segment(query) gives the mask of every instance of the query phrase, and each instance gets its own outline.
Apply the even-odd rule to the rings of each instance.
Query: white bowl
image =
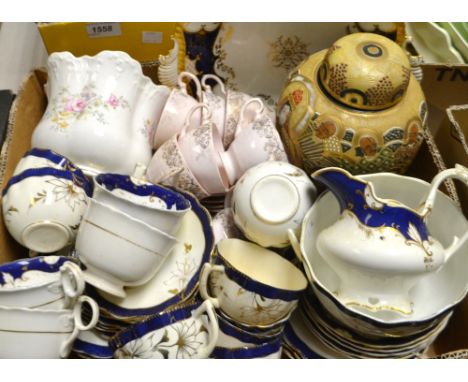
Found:
[[[90,205],[84,217],[78,233],[75,247],[79,257],[86,267],[84,274],[86,281],[97,288],[119,297],[126,297],[123,286],[134,286],[143,284],[153,277],[158,270],[163,264],[166,257],[177,242],[177,239],[145,223],[119,211],[94,199],[90,199]]]
[[[95,326],[99,317],[99,308],[93,299],[82,295],[72,310],[48,310],[6,307],[0,306],[0,358],[65,358],[69,355],[73,343],[80,331],[89,330]],[[82,322],[81,315],[82,305],[85,301],[90,305],[93,313],[90,321],[87,325]]]
[[[338,219],[340,212],[338,203],[333,195],[328,192],[319,197],[304,219],[301,237],[301,252],[304,258],[304,265],[315,293],[325,307],[336,319],[357,331],[367,335],[371,334],[377,336],[386,333],[396,335],[407,335],[441,322],[466,295],[468,288],[468,275],[465,271],[468,266],[468,243],[465,243],[463,248],[452,256],[439,272],[431,274],[410,290],[410,296],[414,304],[414,312],[406,318],[392,311],[373,312],[343,304],[334,293],[338,288],[339,280],[337,275],[322,258],[315,247],[315,240],[320,232]],[[417,208],[429,188],[429,184],[419,179],[387,173],[363,175],[362,178],[373,183],[376,192],[384,198],[397,200],[412,208]],[[460,236],[468,230],[468,223],[459,208],[442,192],[438,191],[433,211],[427,223],[430,232],[446,247],[451,243],[454,235]],[[446,224],[449,218],[451,224]]]
[[[286,162],[267,161],[250,169],[240,178],[235,187],[232,198],[232,209],[235,222],[249,240],[253,241],[264,247],[285,247],[289,245],[287,230],[291,229],[298,232],[300,228],[305,215],[315,201],[317,191],[313,183],[304,171]]]
[[[113,174],[101,174],[94,178],[95,186],[93,195],[96,200],[113,207],[158,229],[172,235],[176,232],[182,222],[183,217],[189,211],[191,206],[189,201],[181,194],[164,187],[136,179],[125,175]]]
[[[91,196],[91,185],[88,180],[79,174],[71,171],[52,168],[28,169],[11,178],[3,191],[2,206],[5,225],[14,239],[24,246],[36,252],[48,253],[58,251],[74,241],[78,227],[85,212],[88,204],[88,196]]]

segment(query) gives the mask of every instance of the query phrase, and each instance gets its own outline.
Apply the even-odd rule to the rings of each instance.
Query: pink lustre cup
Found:
[[[242,108],[234,139],[229,148],[226,152],[221,152],[220,157],[229,178],[230,184],[234,184],[248,169],[269,160],[288,162],[282,141],[277,131],[273,120],[264,112],[265,108],[260,98],[253,98],[245,103]],[[256,109],[252,110],[252,105],[256,105]]]
[[[190,192],[200,200],[204,199],[210,196],[208,192],[201,186],[189,168],[180,150],[177,140],[178,135],[173,135],[170,139],[163,143],[155,153],[148,167],[147,176],[151,182],[156,184],[160,183],[165,185],[172,186]]]
[[[224,128],[226,116],[226,92],[224,84],[220,78],[212,74],[206,74],[201,78],[201,83],[203,90],[202,95],[203,103],[206,104],[211,113],[213,123],[217,126],[220,136],[222,137],[224,132]],[[216,82],[221,96],[214,93],[211,87],[206,81],[211,80]]]
[[[218,153],[224,152],[224,148],[222,144],[222,139],[216,126],[211,119],[211,113],[207,106],[203,104],[199,104],[191,109],[186,119],[185,125],[179,136],[179,146],[182,153],[192,172],[203,188],[213,195],[226,193],[229,188],[229,180],[219,157]],[[190,123],[190,119],[192,114],[203,108],[208,110],[204,113],[202,122],[199,126],[193,127]]]
[[[153,148],[158,149],[161,145],[175,134],[179,133],[183,126],[188,112],[202,100],[202,96],[201,85],[197,77],[191,73],[187,72],[180,72],[178,79],[178,86],[172,90],[162,111],[159,123],[153,137]],[[183,80],[188,79],[194,83],[196,88],[196,99],[187,93],[187,85]],[[199,125],[201,118],[201,109],[199,112],[192,114],[190,123],[194,125]]]

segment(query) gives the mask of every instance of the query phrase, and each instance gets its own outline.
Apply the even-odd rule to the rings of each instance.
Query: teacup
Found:
[[[224,152],[224,148],[222,144],[222,138],[216,126],[212,123],[210,110],[203,104],[198,104],[192,108],[188,114],[183,128],[179,135],[178,141],[181,152],[195,177],[204,189],[212,195],[225,194],[229,187],[229,180],[217,153]],[[194,127],[190,123],[191,116],[199,109],[206,109],[207,111],[203,116],[202,123]]]
[[[248,101],[252,98],[252,97],[244,93],[228,89],[227,88],[226,93],[226,115],[224,124],[223,143],[224,147],[228,148],[233,140],[237,126],[240,116],[242,106]]]
[[[219,327],[219,333],[218,340],[216,344],[217,347],[230,348],[259,345],[272,342],[278,340],[280,340],[283,334],[283,328],[279,331],[272,331],[268,329],[262,331],[256,330],[246,330],[227,318],[226,316],[219,312],[217,312],[218,323]]]
[[[79,333],[93,328],[96,324],[99,317],[99,307],[92,299],[86,296],[80,296],[72,309],[64,310],[47,310],[0,306],[0,358],[65,358],[69,355],[72,345]],[[83,323],[81,316],[82,307],[85,302],[91,307],[93,313],[92,318],[87,324]]]
[[[85,264],[86,268],[84,275],[86,282],[117,297],[126,297],[123,286],[135,286],[143,284],[153,277],[177,242],[176,238],[167,234],[108,205],[102,203],[94,199],[90,199],[90,204],[78,232],[76,243],[76,251],[81,261]]]
[[[191,193],[201,200],[209,197],[209,193],[202,187],[190,169],[181,152],[177,140],[178,135],[173,135],[169,140],[163,143],[155,153],[148,167],[147,176],[150,181],[155,184],[159,183],[165,185],[172,186]]]
[[[240,114],[240,119],[237,126],[233,140],[228,150],[220,153],[221,160],[228,175],[230,184],[234,184],[248,169],[265,161],[271,160],[289,162],[282,142],[275,125],[275,122],[268,115],[264,113],[264,104],[260,98],[253,98],[245,103],[242,108]],[[251,110],[251,105],[257,105],[257,110]]]
[[[11,178],[3,191],[2,206],[5,225],[14,239],[24,246],[36,252],[48,253],[58,251],[74,241],[79,226],[88,204],[88,198],[92,193],[92,185],[80,172],[56,169],[50,168],[34,168],[28,169]]]
[[[235,223],[249,239],[264,247],[276,247],[281,248],[289,246],[288,229],[293,229],[296,233],[300,229],[304,216],[313,204],[317,193],[316,188],[306,173],[302,170],[286,162],[267,161],[248,170],[237,182],[233,192],[231,204]]]
[[[47,167],[71,171],[84,178],[84,175],[81,170],[77,167],[67,158],[61,155],[50,150],[45,149],[33,148],[24,154],[23,158],[19,161],[14,171],[13,176],[17,175],[28,169]]]
[[[307,280],[299,269],[276,253],[249,242],[237,239],[225,239],[218,242],[215,264],[206,263],[202,270],[200,278],[200,293],[203,298],[212,302],[214,306],[222,311],[237,321],[252,325],[270,325],[280,320],[286,316],[296,307],[299,297],[307,285]]]
[[[101,174],[94,178],[95,185],[94,198],[103,203],[109,205],[154,227],[169,234],[174,234],[179,227],[185,214],[190,210],[191,206],[189,201],[180,194],[167,188],[152,184],[129,176],[117,174]]]
[[[191,73],[187,72],[181,72],[178,77],[178,87],[174,88],[171,92],[162,111],[157,129],[155,131],[153,141],[153,148],[157,149],[175,134],[179,133],[184,124],[188,112],[202,100],[202,96],[201,85],[197,77]],[[194,83],[196,88],[196,99],[187,93],[187,85],[183,79],[188,79]],[[197,126],[200,122],[202,115],[200,110],[192,115],[190,119],[190,124]]]
[[[210,111],[212,116],[212,120],[215,126],[217,126],[220,137],[222,138],[224,133],[224,128],[226,116],[226,90],[224,84],[221,79],[217,76],[212,74],[205,74],[201,80],[201,85],[203,89],[202,96],[202,102],[207,106]],[[214,93],[211,87],[206,81],[211,80],[216,82],[218,86],[218,89],[221,94],[221,96]]]
[[[117,334],[110,341],[110,345],[114,350],[114,358],[152,358],[163,359],[186,358],[208,358],[215,346],[218,336],[218,325],[214,307],[208,300],[201,304],[197,303],[161,313],[141,322],[135,324]]]
[[[0,266],[0,306],[32,308],[51,309],[67,309],[73,306],[76,298],[83,293],[84,287],[84,280],[80,268],[71,259],[57,256],[42,256],[28,259],[22,259],[12,262],[4,264]]]

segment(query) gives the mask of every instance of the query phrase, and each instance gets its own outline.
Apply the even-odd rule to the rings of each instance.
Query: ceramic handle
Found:
[[[81,331],[85,331],[94,328],[98,321],[99,317],[99,307],[95,301],[91,298],[87,296],[80,296],[77,301],[73,309],[74,328],[72,333],[70,337],[63,343],[60,351],[60,355],[62,358],[66,358],[70,352],[74,342],[78,336]],[[89,304],[91,308],[92,313],[90,322],[86,326],[82,320],[82,307],[85,302]]]
[[[422,209],[420,213],[423,217],[427,217],[433,209],[437,191],[441,183],[446,180],[450,178],[458,179],[468,186],[468,169],[460,164],[456,164],[454,168],[445,170],[441,172],[435,176],[431,183],[431,187],[427,195],[426,200]],[[445,260],[448,260],[453,254],[457,252],[460,248],[468,239],[468,231],[459,239],[456,235],[451,245],[445,250]]]
[[[253,111],[255,112],[255,117],[256,119],[257,115],[263,113],[264,109],[264,105],[262,100],[259,98],[253,98],[245,102],[240,111],[239,118],[239,120],[237,124],[235,133],[234,138],[236,138],[242,130],[245,124],[243,123],[245,118],[246,118],[245,114],[249,106],[254,103],[258,105],[258,106],[257,110]]]
[[[202,99],[202,91],[200,82],[197,77],[193,74],[189,72],[181,72],[178,77],[177,82],[179,87],[184,93],[188,95],[187,89],[187,85],[184,81],[183,82],[184,78],[188,78],[195,83],[196,89],[196,98],[200,103]]]
[[[218,298],[210,296],[208,289],[208,278],[211,273],[216,271],[224,273],[225,271],[224,266],[218,265],[213,265],[209,263],[205,263],[203,267],[200,275],[200,279],[199,286],[201,295],[204,300],[208,300],[212,303],[214,307],[219,308],[220,304]]]
[[[312,268],[309,261],[307,257],[303,255],[301,248],[300,243],[295,233],[292,229],[288,229],[287,231],[289,240],[290,240],[293,249],[296,255],[296,256],[303,265],[303,267],[307,276],[310,282],[311,280],[311,283],[313,279],[312,274]]]
[[[223,82],[218,76],[211,74],[206,74],[202,77],[201,82],[201,84],[203,88],[206,92],[208,92],[212,93],[212,89],[211,86],[206,83],[207,80],[211,79],[218,83],[217,84],[220,88],[222,94],[226,96],[226,93],[225,86]]]
[[[60,269],[60,279],[65,298],[64,304],[64,308],[68,308],[72,307],[77,297],[83,293],[85,287],[85,283],[82,271],[76,264],[70,262],[66,262]]]
[[[450,178],[454,178],[460,180],[468,187],[468,169],[460,164],[456,164],[454,168],[448,169],[441,172],[435,176],[431,183],[431,186],[426,198],[424,205],[420,213],[423,217],[430,213],[433,208],[436,195],[438,189],[441,183],[446,180]]]
[[[186,117],[184,125],[180,133],[179,134],[179,138],[183,138],[188,132],[190,128],[190,120],[194,112],[199,109],[203,109],[207,110],[206,117],[203,113],[202,119],[203,118],[202,124],[205,124],[206,122],[211,120],[211,112],[209,108],[206,104],[200,103],[191,108]]]
[[[218,339],[219,333],[219,327],[218,322],[213,304],[208,299],[202,303],[200,307],[194,312],[193,317],[197,318],[203,314],[206,313],[208,317],[208,323],[206,327],[208,331],[208,343],[203,347],[198,350],[198,358],[208,358],[211,353],[216,345]]]

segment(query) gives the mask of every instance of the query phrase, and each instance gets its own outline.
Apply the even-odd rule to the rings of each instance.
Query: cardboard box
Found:
[[[152,61],[157,61],[160,54],[165,55],[174,46],[171,37],[175,31],[177,23],[173,22],[106,22],[96,23],[74,22],[59,22],[57,23],[39,23],[38,28],[48,52],[68,51],[76,56],[87,55],[94,55],[103,50],[120,50],[126,52],[135,59],[141,62]]]
[[[0,159],[0,184],[2,189],[12,174],[16,165],[24,153],[30,148],[31,136],[35,127],[45,110],[47,101],[43,87],[48,75],[43,71],[37,70],[30,73],[23,83],[12,108],[5,143],[2,149]],[[447,328],[439,337],[432,347],[428,350],[427,355],[435,355],[458,349],[468,348],[468,332],[467,328],[468,316],[468,298],[457,308]],[[443,155],[439,152],[430,132],[429,132],[416,159],[409,170],[408,174],[430,181],[435,174],[445,168]],[[27,250],[16,243],[7,231],[0,215],[0,263],[11,261],[15,259],[28,256]],[[429,122],[432,132],[433,128],[443,131],[444,127],[438,124],[442,119],[435,118],[434,122],[431,118]],[[425,86],[425,90],[429,100],[432,99],[432,89],[428,86],[431,78],[428,74]],[[432,68],[427,68],[429,72],[437,73]],[[453,110],[454,115],[458,116],[458,110]],[[456,193],[451,196],[456,198]],[[462,118],[466,118],[465,113]]]

